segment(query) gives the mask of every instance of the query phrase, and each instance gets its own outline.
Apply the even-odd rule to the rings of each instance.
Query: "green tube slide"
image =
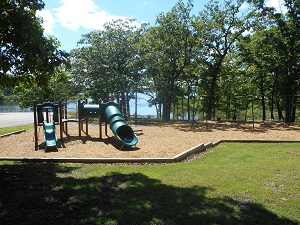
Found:
[[[101,105],[102,109],[102,111],[104,114],[109,124],[111,129],[114,134],[124,145],[131,146],[135,145],[138,141],[138,139],[131,127],[125,122],[125,120],[122,115],[118,108],[117,108],[115,103],[109,102],[110,103],[103,104]]]
[[[125,120],[120,111],[117,104],[113,102],[102,103],[100,112],[99,111],[99,105],[91,104],[87,104],[86,105],[84,101],[79,104],[80,119],[85,118],[98,118],[100,113],[101,113],[100,117],[104,119],[110,126],[110,128],[115,136],[121,141],[124,145],[131,146],[135,145],[138,141],[138,139],[131,127],[125,122]]]

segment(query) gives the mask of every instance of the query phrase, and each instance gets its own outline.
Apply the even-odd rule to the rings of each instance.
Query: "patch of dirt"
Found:
[[[34,142],[34,130],[0,138],[0,157],[39,158],[161,158],[172,157],[197,145],[202,143],[215,142],[221,140],[290,140],[295,141],[299,140],[300,128],[300,124],[287,124],[271,122],[260,123],[256,122],[253,129],[253,123],[225,122],[207,122],[205,121],[192,123],[185,121],[180,122],[174,122],[159,124],[137,125],[132,125],[133,130],[143,130],[136,132],[139,140],[136,147],[125,147],[121,150],[121,144],[113,135],[108,126],[108,137],[105,136],[103,127],[103,139],[99,140],[99,126],[95,124],[88,124],[89,136],[82,132],[82,138],[78,134],[78,125],[69,123],[68,128],[69,137],[64,134],[63,142],[59,141],[59,147],[55,150],[45,150],[43,142],[43,131],[42,127],[38,127],[39,141],[39,149],[35,151]],[[59,126],[56,126],[57,137],[60,138]]]

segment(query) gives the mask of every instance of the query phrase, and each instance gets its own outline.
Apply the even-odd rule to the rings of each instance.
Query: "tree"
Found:
[[[18,93],[17,100],[21,108],[27,108],[32,106],[32,100],[36,100],[38,102],[42,102],[46,100],[51,101],[56,101],[64,99],[69,99],[72,97],[77,96],[80,90],[74,81],[72,80],[70,75],[63,66],[55,70],[55,74],[51,76],[48,82],[47,89],[48,93],[47,98],[44,98],[43,92],[46,91],[42,87],[37,84],[37,82],[32,82],[31,86],[23,82],[20,83],[13,89]]]
[[[156,98],[163,103],[163,118],[166,122],[170,120],[170,116],[172,100],[176,94],[177,86],[182,81],[182,77],[185,69],[190,65],[193,52],[194,40],[191,22],[192,18],[190,14],[193,6],[190,0],[186,5],[180,0],[172,9],[171,11],[165,14],[160,14],[157,19],[157,26],[148,29],[144,37],[143,44],[144,52],[143,56],[146,64],[146,72],[150,81],[154,88],[152,91],[156,93]]]
[[[278,31],[277,35],[280,37],[277,42],[276,45],[280,54],[283,63],[281,63],[283,71],[280,75],[284,76],[283,83],[284,100],[285,120],[287,122],[294,122],[297,103],[297,95],[299,94],[300,86],[300,30],[300,4],[299,0],[284,0],[284,5],[286,8],[287,12],[279,11],[272,7],[267,7],[263,0],[252,0],[248,2],[250,2],[258,9],[261,14],[269,19],[269,26],[275,27]]]
[[[96,30],[84,35],[83,38],[78,43],[84,47],[72,51],[73,63],[74,67],[73,72],[75,78],[80,79],[87,85],[89,86],[90,93],[95,100],[102,99],[106,100],[113,99],[121,100],[123,113],[128,113],[130,96],[136,88],[137,77],[140,69],[137,63],[136,63],[139,59],[138,43],[143,27],[140,29],[135,25],[133,20],[128,19],[126,20],[115,20],[104,25],[104,30]]]
[[[254,11],[241,13],[240,10],[244,1],[239,1],[235,4],[233,0],[226,0],[223,6],[219,5],[220,2],[211,0],[199,14],[194,24],[198,38],[198,62],[206,67],[206,71],[203,77],[201,77],[201,82],[205,84],[207,93],[207,119],[213,119],[213,108],[215,107],[216,99],[216,93],[218,85],[218,81],[224,60],[228,53],[234,48],[236,43],[243,34],[244,32],[249,31],[253,24],[253,19]]]
[[[30,0],[26,1],[20,0],[3,0],[0,4],[1,13],[0,14],[0,83],[4,86],[13,86],[21,82],[30,82],[35,81],[38,85],[47,89],[47,84],[49,80],[49,76],[54,72],[55,68],[65,61],[66,53],[62,51],[58,50],[59,42],[53,37],[45,37],[43,34],[43,29],[41,25],[41,19],[36,16],[36,11],[43,9],[44,5],[43,1],[39,0]],[[47,97],[47,91],[43,91],[44,97]],[[36,79],[32,79],[34,75]]]
[[[243,59],[244,65],[248,70],[251,75],[251,81],[258,89],[262,105],[263,113],[262,120],[266,120],[266,100],[269,99],[269,103],[270,109],[271,119],[274,119],[274,105],[279,105],[279,95],[281,98],[284,94],[282,91],[282,86],[284,81],[282,76],[278,75],[283,73],[284,63],[284,53],[281,44],[281,37],[280,33],[276,27],[270,27],[268,28],[260,29],[250,36],[244,37],[242,41],[238,44],[240,51],[240,57]],[[278,114],[281,115],[280,111],[282,110],[277,106]],[[282,119],[280,115],[279,120]]]

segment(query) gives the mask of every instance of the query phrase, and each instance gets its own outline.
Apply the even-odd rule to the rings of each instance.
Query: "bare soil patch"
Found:
[[[139,140],[136,147],[128,147],[121,149],[121,144],[113,135],[108,127],[108,137],[104,136],[102,140],[99,139],[99,126],[95,124],[89,124],[89,136],[82,132],[82,137],[78,137],[78,128],[77,124],[68,124],[69,136],[64,135],[63,146],[59,146],[57,150],[45,151],[43,144],[43,132],[42,127],[39,127],[39,138],[40,150],[34,150],[34,131],[29,131],[18,134],[0,138],[0,157],[39,158],[159,158],[172,157],[197,145],[203,143],[215,142],[221,140],[263,140],[298,141],[300,132],[300,124],[287,124],[271,122],[260,123],[256,122],[253,129],[253,123],[225,122],[195,122],[192,126],[191,122],[184,121],[180,122],[174,122],[157,124],[139,125],[132,125],[132,129],[140,129],[143,131],[137,133]],[[59,126],[56,126],[57,137],[59,138]]]

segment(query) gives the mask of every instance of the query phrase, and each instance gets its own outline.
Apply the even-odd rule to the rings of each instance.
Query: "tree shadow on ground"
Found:
[[[119,150],[126,151],[133,151],[141,149],[135,146],[123,146],[122,142],[117,138],[114,136],[108,137],[110,136],[106,136],[101,139],[98,137],[93,137],[89,135],[76,136],[72,136],[68,135],[68,136],[64,138],[62,142],[60,142],[60,146],[65,145],[73,141],[80,141],[83,143],[81,144],[86,144],[88,142],[102,142],[106,144],[107,145],[111,145],[115,148]]]
[[[285,130],[300,131],[300,127],[297,123],[263,122],[255,121],[253,129],[253,122],[235,121],[228,122],[206,121],[182,121],[178,122],[178,121],[168,123],[164,126],[171,126],[182,131],[191,132],[189,131],[198,132],[204,132],[223,131],[227,131],[231,130],[253,133],[263,133],[269,130]]]
[[[141,224],[275,224],[298,224],[286,218],[281,218],[266,209],[261,205],[256,203],[239,201],[229,197],[224,198],[210,197],[206,193],[211,190],[207,187],[196,186],[190,187],[178,187],[164,184],[160,180],[151,178],[141,173],[124,174],[120,173],[112,173],[105,176],[100,176],[85,178],[76,178],[75,168],[46,163],[37,164],[27,163],[22,163],[11,165],[0,165],[1,182],[0,195],[0,220],[2,224],[21,224],[25,225],[40,224],[122,224],[126,225]],[[70,176],[71,171],[74,175]]]

